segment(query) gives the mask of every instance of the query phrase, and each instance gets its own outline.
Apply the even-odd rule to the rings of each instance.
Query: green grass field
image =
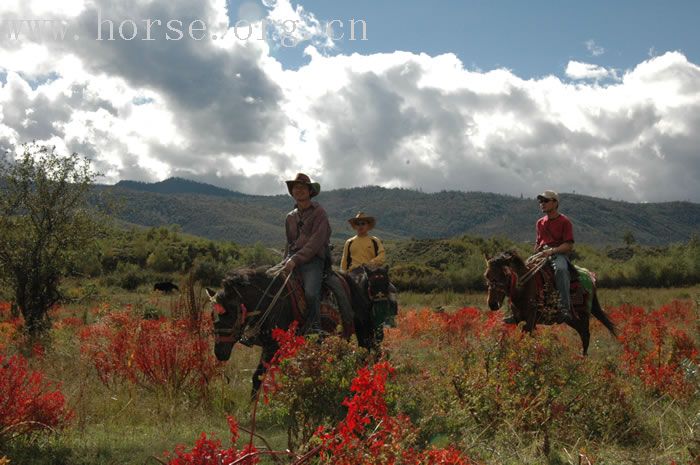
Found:
[[[80,353],[79,328],[65,326],[55,328],[45,342],[45,356],[29,358],[31,367],[41,371],[60,384],[75,417],[64,431],[37,435],[32,438],[18,438],[0,444],[0,458],[6,457],[10,464],[125,464],[159,463],[156,459],[163,460],[163,452],[181,444],[191,445],[201,431],[214,433],[220,438],[228,438],[226,414],[234,415],[244,427],[249,424],[251,404],[249,398],[252,371],[257,364],[259,349],[236,346],[232,357],[219,376],[211,380],[204,396],[193,396],[191,392],[154,392],[126,383],[111,389],[100,383],[93,367]],[[691,442],[700,440],[700,401],[696,392],[689,402],[681,402],[665,397],[647,397],[632,393],[634,407],[648,439],[629,443],[581,438],[572,443],[556,443],[551,453],[543,454],[540,449],[540,439],[516,430],[501,431],[488,441],[480,439],[481,431],[465,430],[461,446],[473,444],[467,452],[489,464],[548,463],[576,464],[581,463],[610,464],[652,464],[691,463]],[[144,308],[158,308],[167,317],[178,308],[179,296],[156,296],[142,288],[141,292],[104,291],[93,301],[67,306],[54,318],[55,322],[70,315],[93,323],[97,317],[91,310],[108,301],[111,309],[123,309],[129,304],[134,312]],[[700,297],[700,285],[688,288],[600,290],[600,299],[605,308],[631,303],[651,310],[674,300],[694,301],[697,316]],[[434,350],[429,341],[399,337],[388,337],[392,361],[401,367],[425,364],[426,369],[451,365],[460,355]],[[400,296],[402,315],[413,309],[440,309],[450,313],[463,307],[477,307],[485,313],[485,295],[448,293],[426,294],[407,293]],[[261,407],[257,427],[275,449],[284,450],[287,445],[287,434],[276,414]],[[589,363],[603,363],[606,358],[615,357],[620,353],[619,345],[600,325],[594,324]],[[28,350],[5,332],[6,353]],[[698,321],[688,321],[695,343],[699,342]],[[564,339],[574,346],[578,343],[573,330],[564,331]],[[411,376],[404,370],[395,381],[400,384],[413,382]],[[430,440],[436,443],[455,441],[446,436],[436,435]],[[449,425],[451,432],[459,431],[458,425]],[[401,325],[393,332],[405,330]]]

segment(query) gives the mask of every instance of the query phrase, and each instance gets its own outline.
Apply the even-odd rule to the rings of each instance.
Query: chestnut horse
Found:
[[[526,322],[522,330],[532,333],[538,323],[547,324],[552,324],[551,318],[541,312],[536,279],[523,280],[530,269],[515,251],[509,251],[490,258],[486,257],[487,263],[487,268],[484,274],[487,283],[488,291],[487,302],[490,309],[494,311],[500,308],[506,296],[509,297],[513,316],[520,322]],[[616,331],[614,324],[600,306],[594,284],[588,301],[586,310],[575,312],[573,319],[566,323],[577,331],[582,341],[583,355],[587,355],[590,338],[589,319],[591,314],[596,317],[615,337]]]

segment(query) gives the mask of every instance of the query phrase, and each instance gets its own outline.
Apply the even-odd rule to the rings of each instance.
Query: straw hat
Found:
[[[358,222],[362,221],[368,224],[370,229],[374,228],[376,221],[374,217],[366,215],[365,213],[360,211],[355,217],[349,219],[348,222],[354,229],[356,227]]]

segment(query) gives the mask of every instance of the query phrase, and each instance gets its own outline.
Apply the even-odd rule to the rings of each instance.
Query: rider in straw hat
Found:
[[[344,271],[351,271],[362,265],[369,265],[380,266],[384,264],[385,256],[385,251],[380,239],[367,233],[374,228],[376,221],[374,217],[366,215],[364,212],[360,212],[354,217],[349,219],[348,222],[357,233],[355,236],[347,240],[344,247],[341,262],[341,269]]]
[[[341,262],[341,269],[346,272],[353,273],[364,273],[363,264],[372,267],[379,267],[383,265],[385,261],[385,250],[381,241],[378,237],[369,235],[369,231],[373,229],[376,224],[376,220],[373,216],[369,216],[362,212],[358,212],[356,216],[347,220],[351,227],[355,230],[357,234],[351,238],[347,240],[344,246]],[[393,318],[397,313],[396,288],[391,284],[389,284],[389,293],[388,297],[390,304],[390,314],[387,319],[393,325]]]
[[[327,257],[329,257],[329,242],[331,230],[327,214],[321,205],[311,199],[320,193],[320,183],[312,182],[306,174],[298,173],[294,179],[286,181],[288,191],[295,201],[295,208],[287,215],[285,224],[287,243],[285,249],[285,262],[284,271],[289,274],[296,268],[302,277],[305,295],[309,311],[307,322],[302,332],[320,331],[320,305],[322,278]]]

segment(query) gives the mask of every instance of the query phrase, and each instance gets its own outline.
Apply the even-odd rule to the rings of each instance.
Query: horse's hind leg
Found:
[[[586,356],[588,355],[588,350],[590,339],[589,319],[587,315],[573,321],[570,325],[577,331],[580,336],[582,344],[583,355]]]

